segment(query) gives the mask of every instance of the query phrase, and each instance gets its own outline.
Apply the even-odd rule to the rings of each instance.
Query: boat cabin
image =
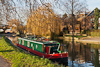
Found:
[[[44,52],[48,54],[61,53],[60,49],[59,51],[60,43],[56,42],[51,42],[53,43],[48,43],[44,44],[44,47],[45,51]],[[49,42],[50,42],[50,41],[49,40]]]
[[[34,52],[34,50],[42,53],[49,54],[61,53],[60,49],[59,51],[60,43],[56,41],[40,40],[42,41],[37,40],[33,40],[22,38],[18,38],[18,44],[22,45],[23,46],[27,47],[33,50]]]

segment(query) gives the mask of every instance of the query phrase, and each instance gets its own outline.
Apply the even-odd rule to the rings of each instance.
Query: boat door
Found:
[[[50,48],[52,47],[48,46],[46,48],[46,53],[49,54],[50,54]]]

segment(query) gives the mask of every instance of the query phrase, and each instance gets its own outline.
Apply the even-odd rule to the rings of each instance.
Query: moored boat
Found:
[[[61,60],[61,62],[65,61],[64,62],[66,61],[67,63],[68,57],[68,52],[64,52],[62,53],[59,48],[60,48],[60,43],[56,41],[50,41],[47,39],[43,40],[45,39],[41,40],[43,39],[38,39],[36,40],[35,38],[35,40],[24,38],[18,38],[18,41],[17,46],[18,46],[26,50],[30,51],[30,52],[35,54],[41,57],[46,58],[53,60]]]

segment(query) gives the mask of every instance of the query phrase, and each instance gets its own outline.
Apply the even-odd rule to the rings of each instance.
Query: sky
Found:
[[[87,4],[87,8],[90,12],[93,11],[96,7],[99,9],[100,9],[100,0],[79,0],[83,2],[83,1],[86,1]],[[63,12],[61,10],[58,9],[57,10],[55,10],[57,13],[62,15],[67,12],[66,11],[63,11]],[[62,0],[64,2],[64,0]],[[66,0],[65,0],[66,1]]]
[[[100,9],[100,0],[86,0],[87,2],[87,3],[89,10],[90,11],[94,10],[97,6],[98,9]]]
[[[67,13],[65,9],[66,8],[63,8],[64,3],[68,0],[45,0],[48,1],[51,3],[53,2],[51,1],[60,1],[57,3],[62,3],[61,4],[59,8],[59,4],[58,5],[56,4],[54,4],[58,7],[54,7],[54,12],[57,13],[57,14],[62,16],[63,14]],[[97,7],[99,10],[100,8],[100,0],[79,0],[82,1],[86,1],[86,2],[88,6],[87,7],[89,11],[91,11],[95,9]],[[15,0],[14,0],[15,4],[16,2],[17,7],[20,7],[20,6],[25,9],[27,8],[22,6],[26,5],[24,4],[26,3],[21,3],[17,2],[21,0]],[[20,12],[20,16],[23,18],[20,19],[24,19],[26,21],[25,19],[27,19],[22,16],[26,16],[25,15],[23,12],[24,11],[25,13],[24,9],[23,11],[21,10],[22,12],[21,12],[17,10],[18,12],[19,14]],[[23,1],[25,0],[22,0]],[[20,9],[21,9],[21,8],[20,8]]]

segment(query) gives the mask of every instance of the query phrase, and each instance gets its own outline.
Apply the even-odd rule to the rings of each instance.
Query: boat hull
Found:
[[[58,63],[63,63],[65,65],[69,64],[68,63],[68,57],[65,57],[61,58],[49,59],[55,62],[56,61]]]
[[[63,62],[64,61],[68,60],[68,52],[64,53],[49,54],[43,53],[32,49],[25,46],[21,45],[17,43],[17,47],[18,46],[28,51],[37,55],[41,57],[50,59],[55,60],[59,60]]]

